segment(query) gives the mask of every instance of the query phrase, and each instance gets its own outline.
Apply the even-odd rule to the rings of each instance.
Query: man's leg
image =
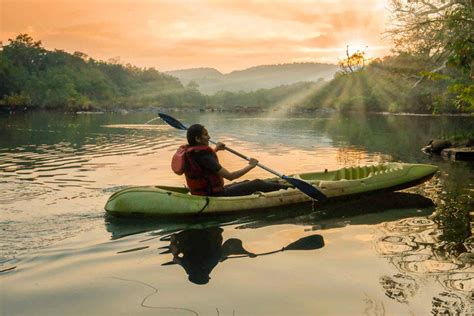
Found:
[[[277,182],[266,181],[259,179],[251,180],[251,181],[247,180],[240,182],[231,184],[224,187],[224,191],[220,196],[235,196],[248,195],[254,193],[258,191],[265,192],[269,192],[276,191],[282,189],[286,189],[290,186],[281,184]]]

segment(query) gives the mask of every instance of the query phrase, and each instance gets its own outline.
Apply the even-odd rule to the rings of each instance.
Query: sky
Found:
[[[60,49],[72,53],[76,51],[82,52],[95,59],[102,60],[118,59],[124,64],[128,63],[140,67],[153,67],[160,71],[204,67],[212,67],[224,73],[260,65],[306,62],[336,63],[344,57],[347,44],[350,51],[365,50],[368,57],[380,57],[390,54],[390,40],[383,35],[389,20],[388,0],[242,0],[236,1],[216,0],[0,0],[0,40],[4,45],[21,33],[27,33],[35,40],[41,40],[44,47],[49,50]]]

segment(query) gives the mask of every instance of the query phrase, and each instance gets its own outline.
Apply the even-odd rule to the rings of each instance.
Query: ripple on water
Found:
[[[29,219],[19,220],[10,220],[0,222],[0,268],[2,267],[2,263],[6,262],[22,254],[35,250],[41,249],[57,242],[89,230],[99,225],[103,225],[103,214],[82,213],[69,215],[35,217],[34,220]]]
[[[140,172],[150,170],[145,167],[151,160],[141,157],[167,151],[169,147],[175,149],[177,141],[171,135],[158,136],[152,131],[144,131],[136,134],[89,134],[81,139],[74,139],[74,141],[61,141],[51,144],[42,143],[34,144],[16,144],[10,148],[0,148],[0,204],[2,211],[0,222],[0,259],[11,259],[20,254],[50,245],[55,242],[78,234],[87,228],[94,219],[83,219],[78,213],[89,211],[102,217],[105,196],[123,187],[110,187],[123,183],[128,176],[135,176],[135,182],[141,175],[130,173],[130,167],[138,166]],[[30,133],[38,133],[32,129]],[[179,141],[184,141],[180,136]],[[31,137],[25,138],[30,141]]]
[[[80,146],[67,142],[61,142],[51,145],[44,144],[38,145],[19,146],[14,149],[7,152],[0,152],[0,173],[16,174],[19,178],[22,175],[33,175],[30,177],[25,177],[21,179],[31,181],[41,177],[46,173],[54,171],[70,169],[84,171],[84,166],[91,164],[102,168],[106,163],[97,164],[92,161],[105,157],[133,155],[138,156],[150,155],[163,148],[174,145],[175,141],[167,139],[164,142],[158,141],[156,137],[148,136],[112,135],[108,138],[101,135],[97,138],[86,138],[86,143]]]
[[[164,124],[160,125],[140,124],[111,124],[109,125],[104,125],[101,127],[110,128],[130,129],[143,130],[168,130],[169,126]]]
[[[26,183],[22,181],[17,180],[7,181],[0,182],[0,204],[7,204],[14,203],[20,200],[32,200],[49,193],[53,191],[51,188],[45,185],[36,183]]]

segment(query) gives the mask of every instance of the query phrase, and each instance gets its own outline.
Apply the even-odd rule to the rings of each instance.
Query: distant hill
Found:
[[[178,78],[185,86],[191,81],[196,82],[199,86],[199,91],[206,94],[212,94],[221,90],[234,92],[243,91],[248,92],[260,89],[268,89],[282,85],[286,85],[301,82],[316,82],[320,80],[331,80],[338,69],[337,65],[330,64],[310,63],[295,63],[291,64],[267,65],[252,67],[244,70],[234,71],[228,74],[222,74],[218,70],[211,68],[198,68],[170,71],[165,73]]]

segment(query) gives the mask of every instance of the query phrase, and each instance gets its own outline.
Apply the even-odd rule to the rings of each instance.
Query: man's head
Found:
[[[191,146],[196,146],[203,145],[208,146],[210,137],[209,138],[208,132],[204,126],[200,124],[193,124],[188,128],[187,132],[187,136],[188,144]]]

